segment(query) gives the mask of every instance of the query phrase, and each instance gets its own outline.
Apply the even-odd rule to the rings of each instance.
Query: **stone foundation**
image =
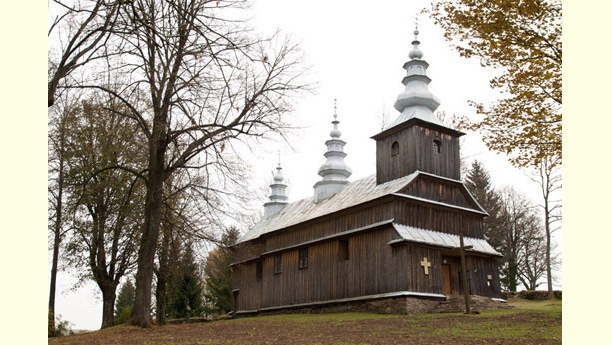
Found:
[[[247,313],[238,313],[238,317],[248,316],[305,313],[332,313],[355,312],[367,312],[383,314],[415,314],[432,313],[465,312],[464,296],[450,295],[445,300],[429,298],[407,296],[403,296],[380,298],[368,300],[323,304],[307,307],[294,307],[288,306],[284,308],[266,311],[254,311]],[[509,309],[513,308],[503,301],[481,296],[470,296],[470,306],[472,311],[479,312],[486,309]]]
[[[503,291],[502,294],[502,298],[506,299],[506,300],[517,296],[523,299],[532,300],[545,300],[549,299],[548,291],[542,290],[524,290],[519,292]],[[554,290],[553,292],[555,299],[562,300],[562,290]]]
[[[499,300],[494,300],[488,297],[480,296],[474,296],[470,296],[470,308],[472,312],[478,312],[489,309],[513,309],[514,307],[508,305],[505,301]],[[449,295],[446,300],[439,303],[433,312],[437,313],[456,312],[465,312],[465,303],[464,296],[458,295]]]

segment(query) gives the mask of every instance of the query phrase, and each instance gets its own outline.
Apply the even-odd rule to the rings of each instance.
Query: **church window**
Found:
[[[398,155],[399,153],[399,144],[396,140],[392,145],[391,148],[391,156],[394,157]]]
[[[308,248],[303,248],[299,250],[299,259],[298,268],[300,269],[304,269],[308,267]]]
[[[341,261],[350,259],[349,258],[349,251],[348,240],[340,240],[339,243],[339,258]]]
[[[439,140],[435,139],[433,142],[433,149],[434,153],[439,153],[441,152],[440,148],[441,144]]]
[[[274,274],[278,274],[282,272],[282,255],[278,255],[274,256]]]
[[[263,267],[263,266],[262,262],[257,262],[256,265],[256,280],[259,281],[262,279]]]

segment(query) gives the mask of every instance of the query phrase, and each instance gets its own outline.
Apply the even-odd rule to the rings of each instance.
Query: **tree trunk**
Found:
[[[546,266],[547,276],[548,294],[550,299],[554,295],[553,290],[552,280],[551,257],[551,243],[550,224],[550,220],[548,206],[548,200],[545,200],[545,220],[546,242]]]
[[[55,305],[56,283],[57,271],[59,255],[60,236],[61,208],[61,201],[58,201],[58,207],[55,227],[54,232],[53,256],[52,260],[51,277],[50,283],[49,304],[48,306],[49,310],[49,328],[55,330]],[[59,196],[61,196],[57,199],[61,200],[62,191],[60,187]]]
[[[59,255],[59,249],[61,237],[61,227],[62,207],[61,203],[62,191],[63,187],[59,187],[56,215],[56,219],[54,229],[53,256],[52,260],[51,277],[50,287],[49,304],[49,308],[52,312],[54,317],[55,307],[55,299],[56,283],[57,271]],[[60,171],[60,180],[62,174]]]
[[[162,247],[160,248],[159,259],[159,268],[157,276],[156,297],[156,307],[158,325],[164,325],[166,320],[165,316],[167,303],[167,280],[169,267],[168,260],[170,240],[170,229],[164,228],[163,234]]]
[[[103,297],[103,306],[102,323],[101,328],[105,328],[114,326],[114,310],[116,295],[116,284],[107,285],[99,284]]]
[[[164,325],[166,321],[166,317],[165,316],[166,312],[167,300],[167,282],[165,278],[158,275],[157,285],[156,290],[156,313],[157,321],[158,325]]]
[[[544,204],[545,227],[546,237],[546,267],[548,291],[549,298],[553,298],[554,294],[553,292],[552,277],[551,246],[550,213],[549,197],[553,187],[551,180],[552,170],[555,167],[551,167],[550,162],[546,159],[540,163],[540,173],[542,193]]]
[[[154,135],[151,139],[149,154],[149,171],[147,185],[147,193],[145,203],[143,231],[139,250],[138,267],[136,275],[135,298],[130,320],[131,324],[143,327],[150,327],[151,323],[150,316],[152,285],[154,262],[159,233],[163,198],[163,188],[165,161],[165,150],[166,146],[164,140],[166,134],[164,129],[165,121],[157,119],[154,123],[153,131]]]
[[[55,329],[55,301],[56,281],[59,251],[60,238],[59,233],[59,226],[56,225],[56,228],[54,232],[54,238],[53,255],[51,273],[50,289],[49,300],[49,306],[48,304],[49,312],[49,328]],[[58,216],[59,219],[62,216]]]
[[[55,329],[55,305],[56,283],[61,237],[62,213],[63,199],[64,165],[64,125],[65,121],[63,117],[60,120],[59,132],[60,130],[59,146],[59,150],[58,154],[59,158],[59,166],[57,186],[58,191],[55,208],[56,208],[56,217],[53,231],[54,233],[53,252],[51,273],[50,282],[49,302],[48,306],[49,310],[49,328]]]
[[[154,186],[152,192],[147,191],[147,202],[145,206],[145,221],[144,221],[142,238],[139,251],[138,266],[136,275],[135,298],[131,316],[131,324],[143,327],[149,327],[151,322],[150,317],[151,295],[153,272],[153,267],[157,241],[159,233],[161,204],[161,188]],[[152,178],[153,173],[148,176]]]
[[[508,289],[511,291],[516,292],[517,290],[517,266],[515,258],[514,257],[509,260],[508,267]]]

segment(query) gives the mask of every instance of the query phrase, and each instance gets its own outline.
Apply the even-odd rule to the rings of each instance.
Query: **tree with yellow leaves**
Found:
[[[426,10],[445,31],[445,37],[463,57],[480,59],[482,65],[498,68],[502,73],[491,80],[491,87],[501,91],[502,97],[493,105],[486,105],[476,100],[471,101],[478,114],[485,117],[480,121],[468,123],[468,129],[477,130],[483,134],[485,143],[490,149],[507,154],[514,165],[518,167],[537,166],[542,159],[553,156],[561,164],[562,146],[562,15],[561,0],[442,0],[434,3],[430,9]]]

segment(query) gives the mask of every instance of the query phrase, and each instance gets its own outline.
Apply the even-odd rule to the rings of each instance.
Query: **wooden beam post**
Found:
[[[473,247],[471,246],[464,246],[464,241],[463,236],[464,235],[460,234],[460,252],[462,272],[463,282],[463,286],[465,302],[465,314],[470,314],[471,312],[469,302],[469,293],[467,281],[466,263],[465,256],[465,250]]]

